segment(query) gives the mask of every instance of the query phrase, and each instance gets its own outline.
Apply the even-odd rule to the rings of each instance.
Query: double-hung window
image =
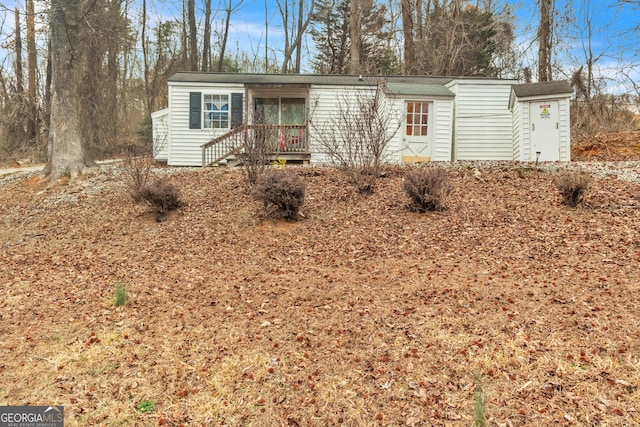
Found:
[[[204,119],[203,122],[204,128],[211,129],[229,129],[229,95],[208,94],[204,94],[203,99],[204,103],[203,114]]]

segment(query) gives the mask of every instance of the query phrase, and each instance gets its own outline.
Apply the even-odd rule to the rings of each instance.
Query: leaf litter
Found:
[[[241,171],[232,169],[155,169],[180,189],[187,204],[164,223],[156,223],[145,207],[131,202],[116,165],[49,189],[32,176],[4,181],[0,189],[0,283],[4,297],[0,302],[0,405],[64,405],[67,425],[384,425],[467,426],[473,422],[475,380],[481,377],[489,425],[634,425],[640,423],[639,392],[640,189],[637,181],[622,179],[612,163],[579,163],[574,166],[595,175],[585,205],[572,210],[563,205],[552,183],[553,174],[565,167],[544,163],[539,171],[508,162],[444,165],[455,187],[446,211],[422,214],[412,212],[402,191],[402,167],[389,167],[373,196],[358,195],[338,172],[328,168],[292,167],[308,183],[302,221],[291,223],[271,219],[243,188]],[[113,305],[113,291],[119,284],[128,287],[129,302],[120,308]],[[139,402],[152,402],[152,411],[135,411]],[[626,171],[639,167],[625,163]]]

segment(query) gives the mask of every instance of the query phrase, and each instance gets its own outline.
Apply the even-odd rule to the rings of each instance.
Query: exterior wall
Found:
[[[509,110],[509,101],[511,86],[516,81],[506,80],[461,79],[450,82],[446,86],[456,94],[454,124],[454,160],[513,160],[513,123],[512,114]]]
[[[434,101],[434,105],[436,114],[434,126],[435,126],[434,143],[432,154],[432,160],[437,161],[452,161],[452,143],[453,121],[452,119],[454,110],[453,99],[440,99]]]
[[[519,103],[515,103],[512,112],[512,126],[513,144],[512,159],[518,161],[522,161],[522,123],[521,106]]]
[[[367,95],[372,95],[375,91],[375,87],[326,86],[321,85],[315,85],[310,88],[309,95],[309,110],[308,114],[309,122],[309,136],[310,140],[311,164],[330,164],[331,160],[323,143],[323,138],[319,135],[323,133],[327,134],[335,130],[337,122],[336,118],[345,113],[350,109],[355,109],[358,94]],[[390,144],[388,151],[390,155],[388,161],[392,161],[394,152],[398,150],[396,144]]]
[[[561,98],[547,96],[545,97],[517,99],[514,105],[514,136],[517,132],[520,148],[520,156],[513,159],[527,162],[536,160],[532,152],[531,147],[530,128],[531,130],[530,115],[530,102],[548,100],[558,101],[559,105],[559,161],[570,161],[570,98],[565,96]],[[517,124],[515,118],[515,111],[518,111],[519,117]]]
[[[563,99],[559,99],[559,116],[560,124],[559,122],[560,138],[560,161],[571,161],[570,144],[571,144],[570,133],[570,101],[569,96]]]
[[[168,156],[169,134],[169,112],[171,111],[168,108],[151,113],[152,125],[153,153],[154,159],[162,161],[166,161]]]
[[[169,86],[170,132],[168,152],[168,165],[175,166],[202,166],[202,153],[201,146],[214,138],[227,133],[230,129],[189,129],[189,93],[194,92],[222,94],[226,94],[230,97],[232,93],[244,92],[244,85],[214,84],[200,83],[196,85],[192,83],[170,82]]]

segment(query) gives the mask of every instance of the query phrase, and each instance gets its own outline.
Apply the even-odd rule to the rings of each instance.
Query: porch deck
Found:
[[[202,146],[202,166],[218,164],[229,158],[243,158],[249,151],[258,150],[266,150],[266,161],[272,161],[279,158],[289,161],[309,162],[310,154],[307,129],[307,125],[285,125],[255,124],[240,126],[221,136],[213,139]]]

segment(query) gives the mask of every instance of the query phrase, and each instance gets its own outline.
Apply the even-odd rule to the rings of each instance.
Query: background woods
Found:
[[[414,74],[516,78],[522,81],[569,79],[575,88],[574,138],[582,138],[606,130],[628,129],[632,121],[626,107],[638,97],[636,39],[639,22],[625,22],[627,26],[617,25],[619,31],[602,34],[602,10],[609,20],[638,9],[637,0],[608,1],[606,8],[587,0],[577,3],[540,0],[532,7],[529,21],[516,18],[525,15],[520,4],[487,0],[268,0],[263,3],[252,0],[189,0],[160,3],[147,0],[16,0],[0,5],[0,158],[6,162],[24,159],[43,162],[55,154],[55,119],[74,129],[74,135],[59,140],[77,139],[81,165],[90,164],[92,160],[117,155],[133,144],[144,144],[150,149],[150,113],[167,105],[167,79],[178,70],[242,72],[350,74]],[[56,37],[56,24],[64,35]],[[69,174],[68,164],[59,173]]]

